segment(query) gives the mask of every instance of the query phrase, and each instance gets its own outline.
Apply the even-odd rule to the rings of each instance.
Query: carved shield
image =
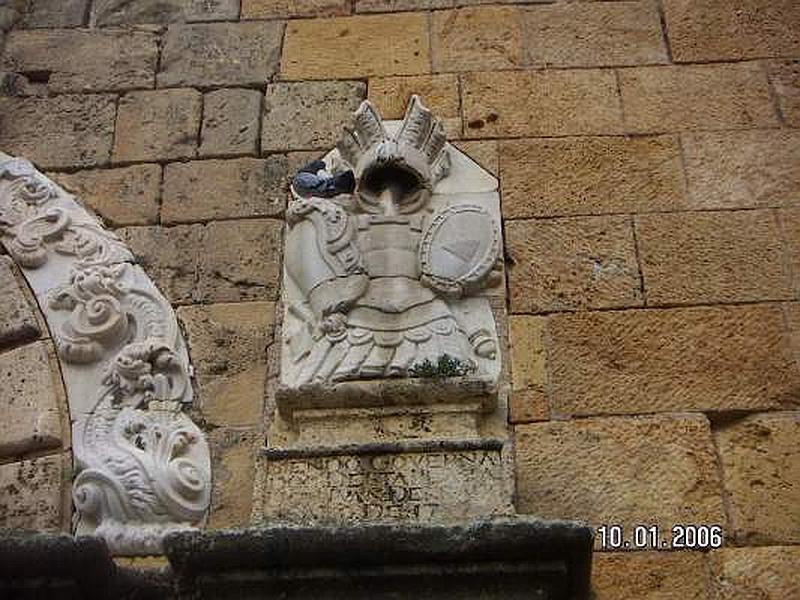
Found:
[[[485,208],[476,205],[465,204],[450,206],[437,212],[423,235],[420,248],[420,265],[423,276],[431,286],[444,292],[460,293],[471,285],[479,282],[488,275],[499,257],[500,249],[500,232],[493,218]]]

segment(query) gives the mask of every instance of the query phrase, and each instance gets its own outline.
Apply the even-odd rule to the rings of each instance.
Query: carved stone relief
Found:
[[[59,355],[71,413],[75,470],[73,497],[76,509],[75,533],[103,536],[115,554],[150,554],[159,552],[161,540],[167,532],[201,524],[210,500],[210,453],[204,435],[182,410],[192,401],[191,368],[172,308],[138,266],[129,250],[68,194],[37,171],[29,162],[0,153],[0,240],[20,266],[45,315]]]
[[[496,181],[446,142],[442,125],[414,96],[402,122],[383,122],[369,102],[363,103],[335,150],[303,169],[294,179],[287,217],[284,288],[285,307],[281,383],[288,391],[346,381],[452,374],[496,383],[500,371],[499,342],[487,292],[503,280],[498,274],[501,246]]]

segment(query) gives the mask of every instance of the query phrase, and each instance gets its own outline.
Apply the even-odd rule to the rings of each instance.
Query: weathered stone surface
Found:
[[[144,268],[171,302],[180,304],[241,301],[259,299],[275,299],[277,294],[282,222],[274,220],[253,219],[212,222],[208,225],[180,225],[173,227],[135,227],[120,229],[117,233],[130,247]]]
[[[776,126],[778,123],[764,71],[757,63],[736,63],[732,64],[650,67],[623,69],[618,72],[627,129],[638,133],[667,131],[733,129]]]
[[[455,4],[455,0],[355,0],[355,11],[359,13],[380,12],[391,12],[408,11],[429,10],[445,8],[452,8]],[[459,4],[470,4],[470,2],[459,2]]]
[[[57,531],[69,528],[69,501],[63,500],[69,496],[64,487],[67,481],[68,455],[57,454],[19,462],[0,465],[0,527],[46,531]]]
[[[277,72],[284,24],[277,22],[255,23],[238,23],[178,24],[170,26],[166,35],[157,78],[159,86],[195,86],[202,87],[222,85],[262,85]]]
[[[777,130],[683,134],[682,141],[686,163],[686,171],[691,208],[736,208],[778,206],[797,204],[800,193],[800,162],[797,158],[797,149],[800,145],[800,130]]]
[[[87,30],[83,29],[51,30],[42,29],[17,31],[10,35],[6,47],[5,68],[21,73],[44,73],[49,90],[53,92],[73,92],[104,91],[149,88],[153,87],[156,65],[158,56],[157,37],[154,33],[134,30]]]
[[[797,401],[800,379],[784,328],[780,307],[771,305],[590,313],[550,317],[548,329],[551,388],[555,411],[572,415],[698,410],[746,410],[776,408],[787,402]]]
[[[501,142],[499,146],[504,218],[657,211],[674,209],[684,205],[684,179],[678,136],[655,136],[651,137],[583,137],[579,138],[518,140]]]
[[[65,398],[59,370],[54,351],[48,342],[41,341],[0,354],[0,408],[4,417],[0,421],[0,457],[21,456],[31,452],[60,447],[68,438],[62,430],[62,421],[67,419]]]
[[[466,154],[483,168],[496,177],[498,177],[500,172],[499,161],[499,143],[493,140],[482,140],[478,141],[462,141],[454,142],[454,146]]]
[[[779,102],[780,109],[785,123],[791,127],[800,127],[800,60],[783,60],[768,62],[768,69],[771,81]]]
[[[329,148],[337,142],[341,132],[342,125],[358,107],[366,95],[366,86],[360,82],[303,82],[287,83],[281,82],[269,84],[265,93],[261,138],[261,152],[308,149]]]
[[[594,600],[630,600],[634,598],[642,600],[709,600],[711,591],[708,579],[706,558],[702,552],[626,552],[622,553],[595,553],[593,557],[592,574],[592,588]]]
[[[284,522],[299,524],[350,523],[367,521],[433,523],[461,522],[479,517],[496,516],[512,513],[510,492],[505,475],[504,460],[499,450],[479,449],[457,451],[431,448],[431,451],[414,453],[402,452],[300,457],[260,457],[256,467],[263,479],[258,484],[254,517],[256,521]]]
[[[792,295],[790,274],[785,267],[779,228],[773,212],[764,210],[738,211],[678,213],[636,216],[636,228],[641,265],[648,305],[700,304],[705,303],[786,299]]]
[[[800,563],[800,546],[778,546],[776,547],[744,548],[724,548],[710,553],[709,558],[716,595],[718,600],[762,599],[775,599],[790,598],[800,587],[800,575],[796,566]]]
[[[800,53],[800,35],[796,26],[800,21],[800,6],[792,0],[774,0],[767,2],[760,0],[710,0],[700,3],[689,0],[665,0],[664,5],[665,18],[674,61],[679,62],[695,62],[737,60],[778,56],[792,56]]]
[[[646,2],[613,2],[603,3],[594,2],[590,3],[569,3],[535,7],[522,11],[523,45],[527,63],[536,66],[580,67],[655,64],[668,62],[656,5]]]
[[[112,169],[78,171],[74,173],[54,173],[49,175],[55,181],[78,198],[86,206],[90,207],[111,227],[134,225],[155,224],[158,220],[160,191],[161,183],[161,166],[153,164],[146,164]]]
[[[110,95],[61,95],[48,98],[12,98],[0,96],[0,146],[5,152],[24,157],[34,162],[41,168],[61,168],[94,166],[108,163],[114,131],[115,97]]]
[[[319,17],[339,15],[344,15],[350,12],[350,0],[241,0],[241,19],[266,19],[296,17]]]
[[[523,53],[520,38],[521,12],[515,7],[507,7],[495,6],[457,9],[452,11],[437,11],[432,14],[431,50],[433,70],[438,72],[483,70],[516,68],[522,64]]]
[[[622,116],[614,73],[597,70],[566,70],[562,71],[533,71],[468,73],[462,77],[462,106],[465,122],[465,135],[478,138],[485,137],[592,134],[603,133],[620,133],[622,129]],[[508,91],[521,89],[527,90],[523,96]]]
[[[675,523],[725,524],[721,490],[708,421],[701,415],[673,415],[669,416],[593,418],[561,422],[534,423],[516,426],[517,508],[519,512],[545,518],[579,519],[595,526],[602,524],[620,524],[629,532],[635,524],[658,525],[661,532],[668,532]]]
[[[453,74],[440,74],[438,75],[424,75],[401,77],[377,77],[369,79],[368,97],[384,119],[402,119],[412,94],[416,94],[420,96],[424,105],[442,120],[448,137],[461,137],[461,122],[458,77]]]
[[[228,160],[208,160],[169,164],[165,167],[161,216],[163,224],[258,216],[277,216],[283,213],[287,192],[287,161],[284,155],[274,155],[264,159],[247,158]]]
[[[237,89],[223,89],[204,94],[203,120],[199,152],[200,156],[215,156],[253,154],[257,152],[261,111],[262,94],[259,90]]]
[[[330,19],[299,20],[288,22],[281,64],[281,78],[290,80],[348,78],[382,75],[420,74],[429,72],[430,56],[427,14],[407,14],[342,17]]]
[[[545,312],[583,308],[603,308],[641,305],[642,301],[632,225],[628,217],[584,217],[564,219],[506,222],[506,252],[512,262],[509,272],[511,312]]]
[[[779,220],[784,240],[789,266],[791,271],[796,295],[800,296],[800,207],[789,209],[783,209],[779,211]]]
[[[115,162],[162,160],[191,157],[195,155],[197,146],[202,102],[202,94],[192,89],[167,90],[135,92],[124,95],[119,102],[113,156]]]
[[[142,23],[165,23],[179,21],[197,22],[202,21],[233,20],[237,19],[239,11],[239,0],[134,0],[94,0],[92,10],[92,23],[99,25],[112,25]]]
[[[36,317],[37,307],[29,296],[24,281],[17,273],[13,262],[8,256],[0,256],[0,306],[4,307],[0,315],[0,349],[35,339],[41,335],[42,331]]]
[[[547,384],[547,361],[545,343],[545,318],[522,315],[511,315],[509,319],[509,333],[512,385],[510,411],[511,422],[516,423],[547,419],[549,414]]]
[[[266,361],[266,349],[272,340],[272,327],[274,315],[274,304],[267,302],[240,303],[182,307],[177,313],[184,327],[195,370],[201,409],[205,420],[215,425],[226,426],[259,425],[262,421],[267,372]]]
[[[27,0],[27,5],[22,18],[22,23],[24,27],[36,28],[41,27],[78,27],[83,25],[89,0]]]
[[[784,310],[787,318],[792,344],[796,358],[797,364],[800,365],[800,302],[793,302],[784,305]]]
[[[800,412],[754,414],[741,420],[721,427],[716,433],[724,480],[731,526],[730,534],[741,544],[766,543],[797,543],[800,539],[800,513],[790,508],[800,504],[800,449],[797,442],[800,431]]]
[[[256,429],[242,429],[220,428],[209,433],[214,481],[209,527],[215,529],[222,528],[247,527],[250,523],[253,500],[254,481],[256,477],[255,466],[258,447],[264,444],[263,435]]]
[[[175,227],[159,227],[155,226],[122,228],[116,232],[134,254],[137,261],[153,280],[159,289],[171,303],[190,303],[199,295],[196,287],[199,276],[199,262],[208,249],[204,248],[204,227],[200,225],[180,225]]]

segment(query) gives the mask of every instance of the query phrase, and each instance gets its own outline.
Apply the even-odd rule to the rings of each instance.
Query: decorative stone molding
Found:
[[[76,200],[36,170],[27,160],[0,155],[0,240],[20,267],[42,308],[56,346],[66,386],[72,422],[75,471],[73,498],[76,508],[75,533],[102,536],[115,554],[150,554],[159,552],[165,533],[195,526],[203,522],[210,499],[210,462],[208,445],[202,432],[182,410],[192,402],[191,371],[187,353],[172,308],[135,262],[131,253],[113,233],[104,229]]]

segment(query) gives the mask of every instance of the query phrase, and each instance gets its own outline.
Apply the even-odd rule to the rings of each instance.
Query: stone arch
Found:
[[[68,500],[63,500],[59,522],[43,523],[45,529],[70,529],[77,534],[99,534],[116,554],[152,554],[160,552],[162,538],[167,532],[196,526],[205,520],[210,498],[210,458],[205,437],[184,411],[192,402],[191,368],[188,353],[172,308],[116,235],[109,231],[72,196],[36,170],[30,162],[0,153],[0,241],[9,254],[0,261],[0,282],[14,282],[4,293],[20,305],[21,317],[6,326],[11,343],[26,343],[13,351],[21,373],[30,368],[31,359],[48,366],[32,374],[51,385],[49,393],[32,392],[35,397],[18,399],[9,391],[8,400],[26,408],[19,436],[0,438],[0,456],[5,453],[58,452],[64,486],[70,488],[75,511],[70,528]],[[10,526],[39,526],[39,522],[10,519]],[[30,465],[21,463],[14,468],[36,470],[36,457]],[[31,291],[25,291],[19,275],[25,279]],[[73,468],[67,464],[71,453]]]

